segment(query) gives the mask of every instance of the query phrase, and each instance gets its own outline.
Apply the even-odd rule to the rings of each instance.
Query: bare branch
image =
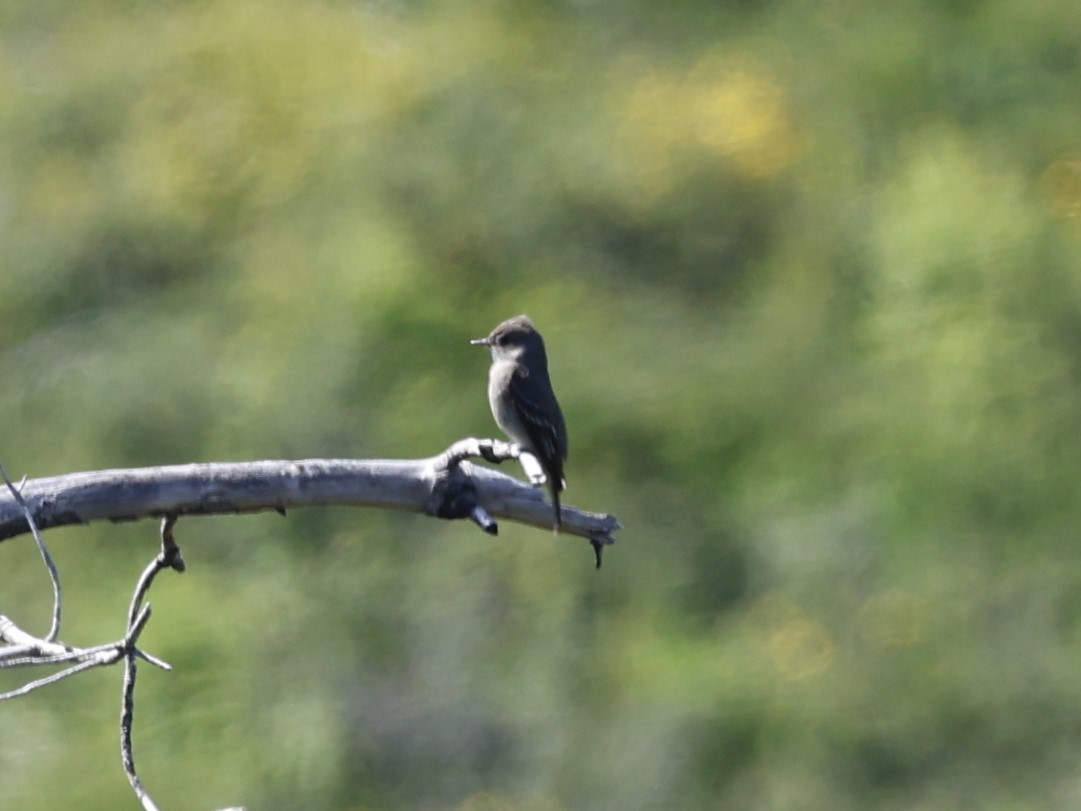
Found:
[[[468,438],[455,443],[446,452],[425,460],[340,460],[261,461],[242,463],[212,463],[86,472],[28,481],[20,493],[28,508],[24,513],[16,499],[0,491],[0,541],[32,530],[31,519],[39,529],[104,520],[121,521],[152,517],[238,513],[324,505],[341,505],[379,507],[448,518],[472,518],[489,533],[496,529],[495,519],[504,519],[546,529],[551,526],[551,510],[541,493],[523,481],[464,460],[478,457],[492,462],[519,458],[519,448],[504,441]],[[614,516],[589,512],[564,505],[562,533],[607,545],[620,525]]]

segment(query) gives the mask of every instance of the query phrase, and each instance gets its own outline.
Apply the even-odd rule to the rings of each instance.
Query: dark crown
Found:
[[[525,345],[534,342],[539,342],[543,348],[543,343],[531,320],[525,315],[518,315],[503,322],[493,329],[488,338],[490,344],[501,346]]]

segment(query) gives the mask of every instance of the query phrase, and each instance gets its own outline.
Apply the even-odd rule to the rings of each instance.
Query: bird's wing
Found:
[[[562,486],[563,472],[563,462],[567,456],[566,431],[560,407],[553,397],[546,398],[546,402],[537,402],[537,387],[529,384],[527,374],[520,366],[512,376],[509,383],[516,412],[534,450],[541,458],[542,464],[552,469],[547,471],[558,485]]]

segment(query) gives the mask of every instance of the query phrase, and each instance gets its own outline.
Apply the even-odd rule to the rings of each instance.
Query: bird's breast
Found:
[[[529,436],[520,420],[509,393],[509,387],[518,365],[512,361],[499,361],[492,364],[489,374],[489,384],[488,391],[490,407],[496,423],[514,442],[523,447],[529,449],[531,444]]]

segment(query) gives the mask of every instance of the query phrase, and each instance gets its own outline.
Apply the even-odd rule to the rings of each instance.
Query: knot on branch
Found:
[[[180,573],[186,571],[186,564],[174,536],[173,529],[177,521],[177,514],[168,514],[162,519],[161,530],[162,547],[157,559],[161,567],[169,567]]]
[[[465,518],[470,518],[487,533],[493,535],[498,534],[498,524],[486,509],[479,504],[476,485],[472,477],[462,470],[456,460],[437,472],[432,490],[431,513],[440,518],[450,520]]]

